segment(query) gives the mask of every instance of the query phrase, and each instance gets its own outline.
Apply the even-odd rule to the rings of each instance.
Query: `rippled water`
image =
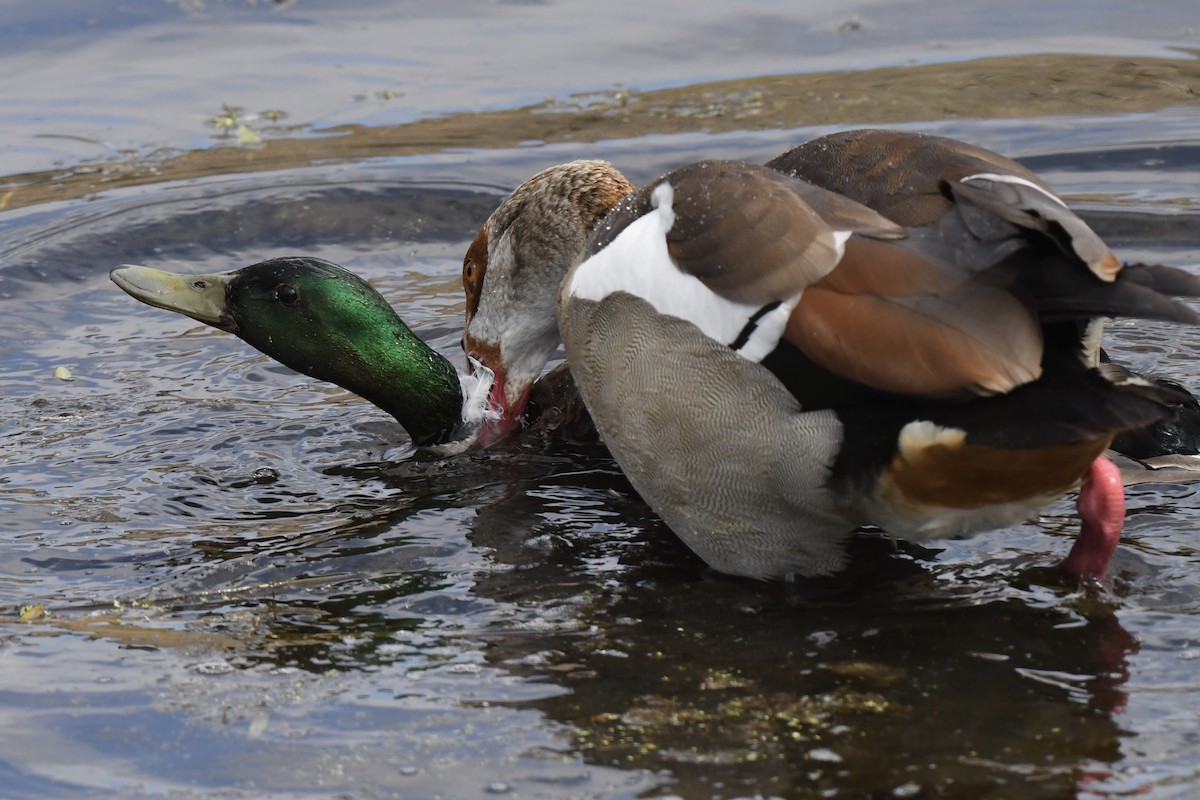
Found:
[[[133,301],[108,282],[107,269],[127,261],[198,273],[302,251],[365,273],[423,337],[456,362],[462,322],[458,267],[471,236],[505,191],[540,167],[579,156],[606,156],[639,181],[701,154],[763,160],[829,126],[707,132],[700,122],[687,131],[616,134],[594,140],[295,163],[260,173],[252,166],[77,195],[71,169],[45,185],[63,194],[0,213],[0,797],[690,797],[1186,798],[1200,792],[1200,647],[1196,536],[1200,505],[1195,485],[1146,483],[1130,489],[1127,536],[1115,558],[1113,592],[1098,598],[1061,583],[1047,567],[1067,551],[1077,523],[1067,500],[1027,526],[926,549],[863,534],[845,576],[790,587],[733,580],[708,572],[639,501],[601,450],[529,437],[511,449],[437,461],[417,455],[389,417],[353,397],[279,367],[230,336]],[[912,123],[1019,155],[1071,199],[1126,260],[1158,260],[1200,270],[1200,113],[1191,106],[1132,112]],[[1109,344],[1120,359],[1200,390],[1199,332],[1119,322]],[[485,78],[455,84],[471,105]],[[298,20],[283,16],[270,30],[281,36]],[[863,23],[891,20],[862,7]],[[512,10],[488,9],[511,26]]]

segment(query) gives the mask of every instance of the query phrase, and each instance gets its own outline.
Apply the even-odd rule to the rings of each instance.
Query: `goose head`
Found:
[[[590,232],[633,187],[617,170],[604,161],[580,160],[548,168],[523,183],[492,213],[471,244],[464,259],[462,276],[466,299],[466,324],[463,344],[470,361],[482,365],[495,373],[488,405],[499,414],[486,423],[478,441],[486,446],[519,428],[530,390],[560,343],[555,311],[559,285],[567,272],[581,260]]]

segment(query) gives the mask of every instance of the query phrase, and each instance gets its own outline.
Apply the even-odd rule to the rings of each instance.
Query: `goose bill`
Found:
[[[483,447],[487,447],[506,438],[522,426],[523,415],[529,399],[532,383],[517,399],[511,406],[507,400],[505,374],[497,369],[494,373],[494,380],[488,395],[487,406],[488,411],[479,434],[478,443]]]

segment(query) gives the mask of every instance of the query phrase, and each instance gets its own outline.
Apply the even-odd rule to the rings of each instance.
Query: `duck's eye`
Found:
[[[287,306],[293,306],[299,301],[299,295],[296,289],[290,285],[286,284],[280,284],[275,291],[276,298],[283,304]]]
[[[475,263],[469,259],[468,261],[464,262],[463,275],[465,281],[470,282],[474,280],[475,270]]]

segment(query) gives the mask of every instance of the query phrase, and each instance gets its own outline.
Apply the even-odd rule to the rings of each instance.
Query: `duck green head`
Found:
[[[124,265],[109,275],[119,287],[142,302],[182,314],[235,335],[263,353],[298,372],[336,384],[368,400],[395,417],[419,446],[436,445],[467,438],[470,426],[464,416],[464,384],[452,365],[413,334],[382,296],[359,277],[330,262],[310,257],[288,257],[273,259],[228,272],[202,275],[181,275],[141,266]]]

